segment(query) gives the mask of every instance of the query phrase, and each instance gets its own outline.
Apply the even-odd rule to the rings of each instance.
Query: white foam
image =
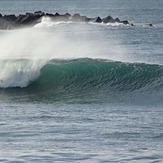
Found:
[[[89,24],[85,22],[75,22],[70,20],[68,21],[52,21],[50,17],[46,16],[47,17],[42,17],[41,22],[35,25],[34,28],[51,28],[57,25],[64,24]],[[100,23],[93,23],[96,24],[102,24]]]
[[[122,23],[114,22],[116,23],[107,23],[106,25],[115,27],[116,26],[127,26]]]
[[[111,23],[106,23],[100,22],[102,23],[92,22],[87,22],[89,23],[85,22],[74,22],[70,20],[71,21],[56,21],[58,22],[52,21],[50,17],[43,17],[40,23],[37,24],[33,27],[36,28],[50,28],[56,25],[63,24],[88,24],[97,25],[110,26],[114,26],[112,27],[117,26],[126,26],[122,23],[117,23],[119,22]]]
[[[16,87],[20,87],[22,88],[28,86],[30,82],[35,80],[40,74],[40,70],[43,66],[45,63],[45,61],[35,60],[1,60],[0,63],[0,88]]]
[[[52,22],[50,17],[43,17],[40,23],[39,23],[34,26],[34,28],[38,28],[51,27],[54,25],[54,22]]]

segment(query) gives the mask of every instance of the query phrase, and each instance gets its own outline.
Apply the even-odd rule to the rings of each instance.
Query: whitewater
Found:
[[[163,9],[163,4],[161,0],[156,0],[155,3],[151,0],[138,2],[126,0],[122,3],[120,0],[110,1],[105,0],[93,2],[92,0],[88,2],[82,1],[54,1],[33,0],[28,2],[16,0],[12,1],[10,0],[6,1],[2,0],[0,3],[0,11],[4,14],[17,14],[36,11],[40,10],[51,13],[59,12],[64,14],[68,12],[72,14],[78,13],[90,17],[100,16],[105,17],[109,14],[114,17],[120,17],[121,20],[129,20],[134,26],[117,23],[90,23],[65,21],[54,22],[48,17],[43,17],[39,23],[32,27],[10,30],[0,30],[0,141],[0,162],[144,162],[162,162],[163,138],[162,128],[163,120],[163,55],[162,51],[163,39],[162,35],[163,27],[162,19]],[[149,26],[150,22],[154,26]],[[13,6],[12,10],[9,6]]]

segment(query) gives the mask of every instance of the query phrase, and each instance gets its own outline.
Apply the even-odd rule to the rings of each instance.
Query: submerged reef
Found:
[[[106,23],[104,24],[111,23],[121,23],[125,25],[133,25],[128,22],[128,20],[120,20],[119,18],[115,18],[115,19],[112,17],[110,15],[104,18],[101,18],[98,16],[94,18],[89,18],[85,16],[81,16],[80,14],[76,14],[72,15],[68,13],[64,14],[54,13],[56,14],[49,13],[45,13],[41,11],[37,11],[33,13],[31,13],[21,14],[17,16],[13,14],[8,15],[4,15],[0,14],[0,29],[11,29],[22,28],[28,26],[33,26],[41,22],[43,16],[44,17],[48,17],[52,20],[51,21],[57,22],[62,21],[67,22],[71,21],[72,22],[80,22],[91,23],[89,22],[96,23]]]

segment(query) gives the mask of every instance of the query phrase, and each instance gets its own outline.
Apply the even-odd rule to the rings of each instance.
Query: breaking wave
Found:
[[[87,90],[94,89],[112,90],[125,91],[131,91],[144,89],[147,90],[162,89],[163,83],[162,81],[163,77],[163,66],[157,65],[148,64],[140,63],[127,63],[114,61],[95,59],[82,58],[84,59],[60,60],[52,60],[48,61],[44,60],[40,60],[20,59],[1,61],[1,72],[0,87],[3,88],[16,87],[33,89],[48,90],[56,89],[59,90],[67,90],[76,89],[80,90],[89,89]]]

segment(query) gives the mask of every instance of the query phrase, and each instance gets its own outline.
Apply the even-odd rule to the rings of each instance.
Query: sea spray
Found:
[[[100,47],[95,46],[94,44],[95,43],[90,41],[85,34],[82,39],[82,37],[75,36],[77,35],[76,33],[74,37],[74,32],[69,33],[69,31],[57,31],[51,32],[50,30],[34,28],[28,28],[30,29],[25,29],[10,31],[4,31],[1,37],[0,42],[0,58],[3,59],[15,59],[19,58],[42,59],[60,59],[81,58],[90,57],[92,58],[101,57],[100,55],[98,56],[100,48]]]
[[[42,59],[40,58],[47,59],[61,59],[84,58],[99,58],[117,60],[119,61],[124,60],[125,56],[127,53],[125,47],[121,47],[118,42],[120,42],[119,38],[110,38],[109,35],[101,35],[101,28],[96,25],[90,24],[81,24],[77,23],[71,24],[58,24],[52,25],[53,23],[49,20],[43,20],[39,25],[38,23],[39,29],[36,25],[34,28],[23,29],[8,31],[1,31],[0,45],[0,58],[33,58]],[[98,33],[95,31],[99,29]],[[102,27],[105,29],[106,27]]]
[[[6,60],[0,60],[0,88],[18,87],[22,88],[27,86],[30,82],[36,80],[40,74],[40,70],[46,62],[45,60],[36,60],[14,59]]]

